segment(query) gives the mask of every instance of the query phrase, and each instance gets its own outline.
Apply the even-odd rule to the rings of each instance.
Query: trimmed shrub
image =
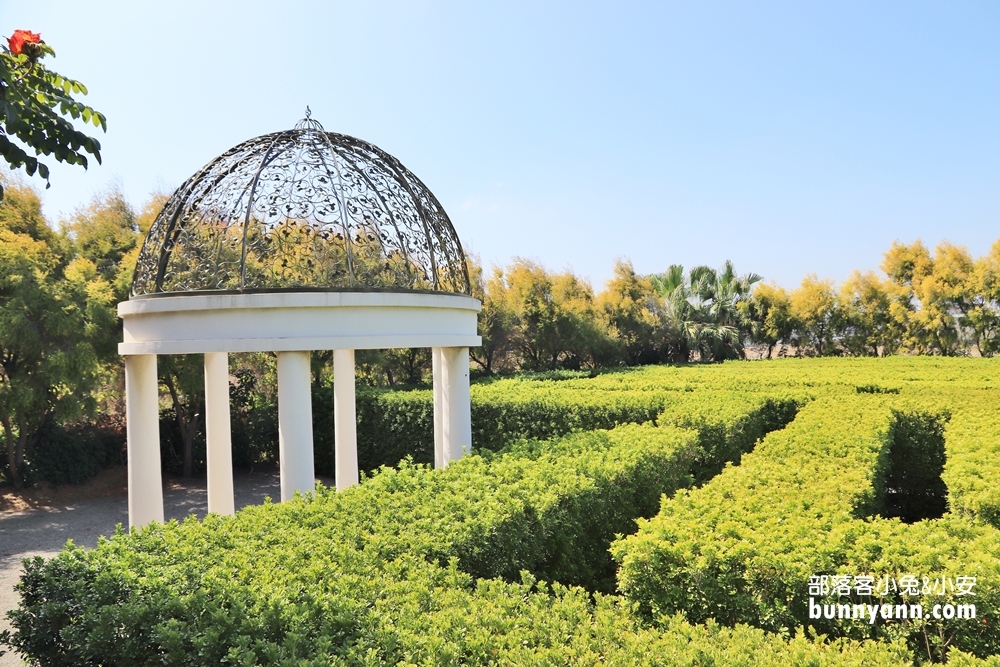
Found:
[[[941,659],[951,645],[984,657],[998,651],[1000,634],[994,624],[952,619],[924,619],[872,624],[867,621],[818,618],[810,614],[808,588],[813,576],[832,575],[890,577],[912,575],[945,581],[961,576],[978,576],[977,617],[995,618],[1000,609],[1000,541],[995,530],[954,516],[906,525],[897,520],[870,518],[884,506],[888,481],[903,462],[892,454],[894,440],[906,439],[917,479],[938,465],[936,443],[942,428],[940,416],[921,414],[893,397],[855,393],[826,396],[807,405],[787,429],[770,434],[739,468],[728,469],[703,488],[676,494],[650,522],[641,522],[639,532],[616,543],[611,549],[620,564],[619,587],[649,615],[682,613],[693,623],[712,618],[726,624],[747,623],[773,631],[794,632],[797,627],[810,626],[830,635],[888,640],[905,637],[913,649],[932,659]],[[880,597],[860,599],[823,599],[828,603],[904,604],[916,601],[890,590]],[[929,609],[935,604],[966,602],[951,589],[917,599]]]
[[[125,431],[123,421],[106,419],[96,423],[76,423],[64,425],[51,424],[43,430],[38,441],[31,446],[26,453],[26,472],[28,481],[45,481],[55,484],[82,484],[105,468],[125,463]]]
[[[339,494],[324,490],[286,503],[248,508],[232,517],[154,525],[130,534],[121,533],[88,551],[70,547],[50,562],[30,561],[21,584],[22,607],[11,616],[17,633],[10,641],[29,657],[45,664],[215,664],[227,660],[241,664],[328,664],[332,660],[386,662],[440,654],[441,645],[428,646],[420,628],[426,613],[444,613],[457,600],[472,608],[468,622],[490,651],[518,651],[554,629],[539,619],[533,632],[519,623],[497,630],[476,609],[481,606],[523,606],[525,593],[534,609],[576,607],[587,597],[563,590],[554,597],[533,578],[563,579],[601,589],[612,581],[606,548],[616,532],[631,530],[635,517],[655,512],[660,496],[692,482],[691,469],[701,454],[697,434],[687,429],[630,424],[610,431],[574,434],[550,443],[525,442],[502,454],[467,457],[440,471],[405,463],[397,470],[385,468],[359,486]],[[477,662],[485,647],[459,644],[454,660]],[[472,577],[505,578],[513,583],[472,586]],[[761,400],[733,413],[744,418],[767,403]]]

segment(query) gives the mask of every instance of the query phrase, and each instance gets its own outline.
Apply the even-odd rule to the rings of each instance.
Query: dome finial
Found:
[[[298,130],[317,131],[323,132],[323,126],[316,120],[311,118],[312,114],[310,107],[307,104],[305,111],[305,117],[296,124],[294,129]]]

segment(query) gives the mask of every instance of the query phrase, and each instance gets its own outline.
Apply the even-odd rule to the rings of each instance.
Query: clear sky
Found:
[[[490,266],[524,255],[554,270],[570,268],[601,289],[616,257],[630,258],[640,273],[659,272],[672,263],[720,265],[725,260],[790,287],[809,272],[842,281],[854,268],[876,268],[892,240],[952,241],[981,256],[1000,235],[1000,2],[540,2],[295,2],[137,1],[65,2],[0,0],[0,32],[8,36],[16,27],[38,32],[58,53],[48,66],[89,86],[88,102],[108,116],[102,166],[53,168],[51,189],[42,193],[46,214],[58,221],[115,180],[137,206],[154,190],[171,191],[211,159],[242,140],[293,126],[308,104],[326,129],[367,139],[397,157],[438,195],[465,246]]]

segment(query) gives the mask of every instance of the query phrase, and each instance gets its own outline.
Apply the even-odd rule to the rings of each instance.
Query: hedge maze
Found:
[[[1000,466],[1000,363],[977,359],[892,358],[812,360],[630,369],[589,376],[571,373],[497,381],[472,387],[476,453],[439,472],[424,466],[431,431],[430,392],[359,395],[359,443],[367,464],[403,462],[373,471],[359,486],[339,494],[325,489],[289,502],[248,508],[234,516],[176,522],[116,536],[87,551],[70,545],[51,561],[28,560],[9,643],[43,665],[479,665],[892,665],[943,662],[954,665],[1000,664],[1000,512],[997,471]]]

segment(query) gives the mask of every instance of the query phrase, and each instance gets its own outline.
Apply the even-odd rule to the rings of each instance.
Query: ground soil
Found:
[[[0,487],[0,520],[9,513],[20,512],[31,509],[51,508],[87,500],[125,495],[127,491],[127,470],[125,466],[119,466],[101,472],[87,483],[79,485],[54,485],[44,482],[31,488],[16,491],[11,487]]]
[[[23,571],[22,560],[35,555],[51,558],[70,540],[83,547],[93,547],[100,536],[113,535],[118,524],[128,525],[127,470],[121,467],[104,471],[86,484],[61,486],[43,485],[15,493],[10,488],[0,488],[0,631],[10,627],[5,614],[17,606],[19,599],[14,587]],[[201,518],[208,512],[205,479],[164,478],[164,507],[166,519],[181,519],[192,514]],[[280,500],[280,482],[277,467],[266,467],[250,471],[237,471],[234,475],[236,508],[262,503],[265,497]],[[18,657],[9,652],[0,658],[0,667],[14,667],[23,664]],[[332,479],[320,478],[326,486],[336,486]]]

